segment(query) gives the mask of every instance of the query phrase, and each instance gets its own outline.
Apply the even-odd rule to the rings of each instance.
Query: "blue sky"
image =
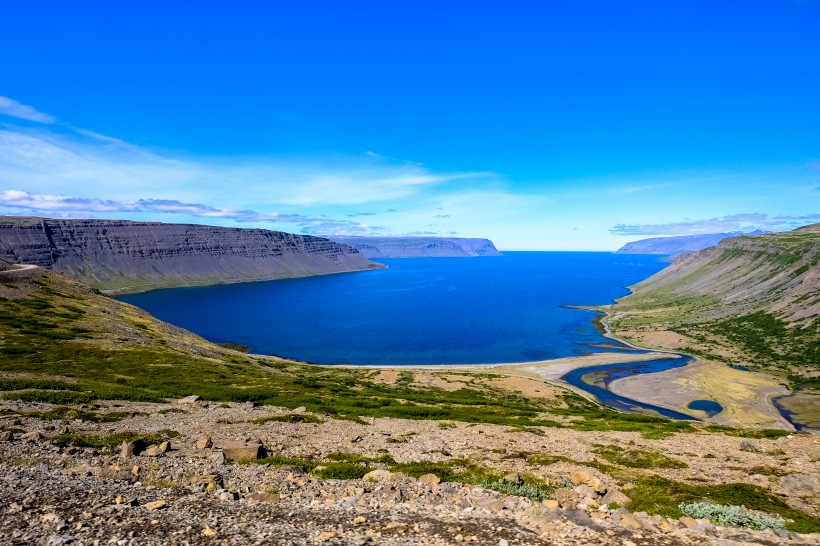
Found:
[[[645,237],[755,229],[781,230],[820,221],[820,7],[817,0],[618,2],[90,2],[31,2],[14,0],[3,3],[0,54],[0,214],[137,219],[269,228],[311,234],[435,235],[491,238],[500,249],[609,250]]]

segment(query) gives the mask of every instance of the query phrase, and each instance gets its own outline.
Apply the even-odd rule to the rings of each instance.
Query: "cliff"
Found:
[[[667,268],[631,288],[634,293],[617,301],[611,310],[610,325],[616,334],[639,343],[683,350],[731,363],[763,367],[782,372],[795,378],[820,376],[820,223],[788,232],[729,238],[710,248],[680,256]]]
[[[728,232],[721,233],[651,238],[630,242],[615,252],[621,254],[660,254],[674,256],[685,253],[698,251],[715,245],[724,239],[745,235],[741,232]],[[746,234],[751,235],[763,234],[763,232],[757,231]]]
[[[80,279],[94,287],[115,292],[134,292],[164,287],[211,284],[296,277],[371,269],[381,267],[348,246],[321,238],[260,229],[243,229],[198,225],[110,220],[62,220],[27,217],[0,217],[0,259],[13,263],[32,264]]]
[[[490,240],[478,238],[408,237],[384,237],[330,236],[333,240],[351,246],[368,258],[405,258],[428,257],[464,257],[487,256],[500,256],[501,254]]]

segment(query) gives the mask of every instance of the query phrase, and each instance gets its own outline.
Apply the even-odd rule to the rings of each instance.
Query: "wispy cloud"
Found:
[[[265,213],[252,210],[241,210],[215,207],[207,205],[160,199],[142,199],[135,201],[119,201],[68,196],[32,194],[21,190],[0,190],[0,207],[19,209],[24,214],[52,216],[77,215],[76,213],[102,213],[117,212],[121,213],[150,212],[163,214],[192,216],[199,218],[211,218],[226,219],[241,223],[287,223],[298,224],[305,232],[318,233],[346,233],[377,232],[379,228],[355,222],[333,219],[322,216],[311,216],[294,214]]]
[[[0,114],[30,121],[49,124],[55,122],[56,118],[47,114],[40,112],[34,108],[23,104],[17,101],[4,96],[0,96]]]
[[[691,220],[687,219],[679,222],[672,222],[660,224],[646,224],[640,225],[618,224],[608,230],[613,235],[633,236],[650,235],[663,235],[667,236],[705,234],[737,231],[768,230],[790,230],[808,224],[820,221],[820,214],[771,216],[766,214],[756,213],[744,213],[715,218],[700,220]]]

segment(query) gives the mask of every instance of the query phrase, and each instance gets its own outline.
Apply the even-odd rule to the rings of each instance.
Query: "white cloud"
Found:
[[[633,236],[646,235],[664,236],[689,235],[760,230],[771,230],[780,231],[794,229],[801,226],[820,221],[820,214],[796,215],[777,215],[773,216],[759,213],[742,213],[716,218],[697,220],[686,219],[682,221],[659,224],[650,224],[636,225],[620,224],[616,225],[608,230],[615,235]]]
[[[0,114],[35,122],[44,123],[53,123],[57,120],[53,116],[40,112],[34,108],[20,103],[7,97],[0,96]]]

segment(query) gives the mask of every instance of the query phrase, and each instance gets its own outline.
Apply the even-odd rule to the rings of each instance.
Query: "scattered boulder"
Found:
[[[296,414],[301,414],[306,412],[307,410],[308,409],[304,406],[300,406],[292,410],[291,413]]]
[[[227,444],[221,449],[225,457],[236,461],[243,460],[251,460],[264,458],[267,452],[261,442],[257,441],[244,442],[243,440],[238,442],[232,442]]]
[[[592,475],[585,471],[575,471],[577,472],[572,472],[570,476],[570,480],[573,485],[577,485],[584,484],[588,481],[592,479]]]
[[[213,442],[210,436],[205,435],[200,437],[196,440],[195,447],[200,450],[207,449],[213,447]]]
[[[156,501],[149,502],[143,505],[148,511],[152,511],[162,509],[167,507],[166,501],[162,500],[158,500]]]
[[[205,489],[210,490],[214,490],[222,488],[224,485],[223,478],[220,474],[214,473],[209,474],[197,475],[190,477],[189,483],[195,485],[199,485]]]
[[[402,475],[385,470],[381,469],[376,469],[365,474],[362,479],[366,480],[379,481],[392,482],[397,481],[401,479]]]
[[[3,431],[1,432],[0,433],[0,441],[5,442],[12,441],[14,440],[14,436],[13,432],[9,431]]]
[[[568,508],[574,507],[579,502],[580,498],[576,492],[569,488],[556,488],[553,493],[556,500],[560,503],[561,507]]]
[[[181,405],[193,405],[201,401],[201,397],[197,395],[192,395],[176,400],[174,404]]]
[[[546,499],[542,501],[542,505],[546,508],[550,510],[557,510],[559,507],[559,501],[554,499]]]
[[[609,491],[602,497],[601,502],[604,504],[610,505],[617,504],[621,506],[625,506],[632,502],[630,498],[620,491],[614,490]]]
[[[523,482],[523,481],[518,473],[514,472],[509,474],[508,474],[501,478],[501,481],[515,484],[519,484]]]
[[[21,440],[32,443],[41,441],[45,438],[42,433],[38,431],[33,431],[25,433],[21,436]]]
[[[418,479],[420,482],[432,485],[437,485],[441,483],[441,479],[435,474],[429,473],[430,474],[425,474],[419,477]]]
[[[625,515],[620,518],[619,525],[627,529],[637,530],[642,528],[642,524],[638,520],[633,517],[628,515]]]
[[[761,452],[761,450],[757,443],[750,440],[744,440],[740,442],[740,448],[739,446],[740,451],[750,452],[757,453]]]
[[[244,496],[244,499],[248,501],[258,502],[273,503],[279,502],[280,498],[279,494],[273,494],[262,492],[254,492],[248,494]]]
[[[779,485],[784,488],[798,495],[808,495],[813,496],[820,493],[820,477],[813,475],[798,473],[782,476],[779,480]]]
[[[147,449],[147,444],[142,440],[138,439],[133,441],[127,441],[123,442],[120,452],[120,457],[125,457],[138,455]]]

